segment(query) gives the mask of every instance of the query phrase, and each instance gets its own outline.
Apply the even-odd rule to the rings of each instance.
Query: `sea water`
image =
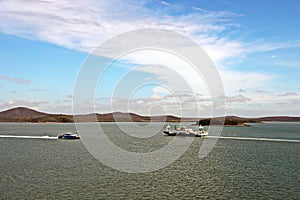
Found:
[[[284,140],[276,142],[268,141],[219,139],[211,152],[205,157],[201,159],[197,156],[204,139],[200,138],[195,138],[189,149],[179,159],[162,169],[148,173],[138,174],[124,173],[106,166],[92,156],[85,148],[81,140],[49,140],[29,138],[0,138],[0,189],[1,199],[151,199],[296,199],[300,198],[300,143],[284,142],[286,140],[300,140],[300,123],[270,123],[266,124],[252,124],[248,127],[224,127],[221,137],[275,138]],[[173,138],[164,136],[160,133],[148,138],[135,138],[122,133],[115,123],[102,123],[101,125],[110,140],[123,149],[135,152],[148,152],[163,147]],[[42,124],[20,123],[0,123],[0,135],[29,136],[48,136],[53,137],[65,132],[76,132],[75,124]],[[126,125],[134,131],[134,125],[127,123]],[[157,127],[163,124],[157,123]]]

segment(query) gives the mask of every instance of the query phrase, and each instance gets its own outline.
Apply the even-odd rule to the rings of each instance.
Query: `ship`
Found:
[[[60,134],[58,137],[58,139],[80,139],[80,136],[76,134],[72,133],[63,133],[65,134]]]
[[[208,135],[208,132],[204,130],[204,127],[200,125],[195,131],[195,129],[187,128],[186,126],[182,126],[178,128],[176,128],[176,125],[174,129],[172,129],[170,125],[167,125],[166,129],[163,132],[164,135],[171,136],[186,136],[199,137],[203,137]]]

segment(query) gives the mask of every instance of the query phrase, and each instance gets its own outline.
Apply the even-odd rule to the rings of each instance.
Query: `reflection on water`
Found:
[[[120,172],[105,166],[91,156],[80,141],[48,140],[0,138],[0,149],[1,153],[0,162],[0,186],[1,198],[8,199],[14,198],[29,199],[35,198],[50,199],[64,198],[75,199],[91,198],[110,199],[160,199],[164,198],[173,199],[209,198],[214,199],[268,199],[272,198],[281,199],[297,199],[300,195],[299,187],[300,171],[299,143],[240,140],[220,140],[208,156],[202,159],[198,159],[199,147],[204,139],[196,138],[186,153],[179,159],[168,167],[154,172],[143,174],[129,174]],[[254,124],[249,127],[225,127],[221,136],[236,137],[256,137],[300,140],[300,123],[288,123],[286,124]],[[133,138],[121,133],[113,123],[105,123],[103,125],[110,139],[120,147],[129,151],[142,152],[152,151],[168,143],[171,138],[158,134],[149,138]],[[76,132],[75,126],[71,124],[33,124],[1,123],[0,128],[0,135],[56,136],[61,133],[68,132]]]

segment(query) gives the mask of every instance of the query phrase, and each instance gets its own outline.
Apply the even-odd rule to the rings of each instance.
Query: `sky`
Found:
[[[300,116],[300,20],[300,1],[296,0],[201,0],[197,1],[123,0],[100,1],[96,0],[53,1],[49,0],[1,0],[0,5],[0,111],[20,106],[24,106],[45,112],[72,114],[74,89],[79,72],[87,58],[104,42],[125,32],[146,28],[155,28],[173,31],[191,39],[201,46],[214,63],[223,83],[226,115],[251,116],[266,116],[277,115]],[[167,54],[144,50],[126,55],[112,63],[100,79],[95,91],[94,108],[97,113],[105,113],[113,111],[132,112],[146,115],[171,114],[179,116],[184,109],[188,116],[209,116],[212,104],[210,92],[205,86],[205,81],[193,76],[187,65]],[[148,79],[148,84],[142,84],[128,93],[123,93],[135,82]],[[200,85],[198,89],[186,90],[179,80],[186,81],[192,85]],[[171,87],[176,88],[175,95],[167,89]],[[104,61],[107,57],[97,54]],[[81,107],[81,113],[85,113],[85,108]]]

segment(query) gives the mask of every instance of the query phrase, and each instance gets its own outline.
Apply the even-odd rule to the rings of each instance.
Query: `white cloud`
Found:
[[[0,1],[0,31],[4,33],[10,34],[31,39],[49,42],[69,48],[87,52],[91,52],[96,47],[106,40],[120,33],[142,28],[161,28],[175,31],[193,39],[206,50],[208,54],[220,69],[220,73],[224,84],[226,93],[230,95],[242,88],[244,92],[256,88],[263,88],[265,83],[276,78],[276,75],[265,73],[228,70],[224,67],[224,63],[229,60],[234,61],[242,59],[251,53],[272,51],[278,49],[296,47],[300,47],[299,42],[269,43],[263,40],[249,41],[244,41],[240,39],[232,39],[224,34],[224,31],[229,31],[239,26],[231,21],[232,17],[242,17],[242,14],[223,11],[211,11],[203,9],[199,7],[193,7],[193,12],[182,15],[178,15],[164,14],[146,7],[147,0],[139,0],[120,1],[116,0],[106,1],[89,0],[85,1],[77,0],[71,1],[63,0],[57,1],[45,0],[41,1],[27,0]],[[190,70],[187,70],[172,59],[167,63],[164,58],[156,57],[156,63],[153,63],[153,57],[146,54],[137,54],[129,59],[135,62],[142,64],[166,65],[174,67],[177,76],[170,76],[170,71],[166,71],[159,67],[147,66],[137,69],[144,72],[155,74],[158,80],[163,81],[164,84],[173,88],[179,91],[185,89],[180,83],[178,74],[185,78],[191,86],[195,86],[199,81],[199,77],[195,77],[192,73],[185,73]],[[0,79],[3,79],[20,83],[28,83],[31,81],[25,80],[2,77]],[[251,98],[252,101],[269,101],[270,97]],[[156,94],[163,93],[162,87],[157,87],[152,91]],[[194,89],[199,93],[205,93],[205,87],[200,86],[201,90]],[[160,1],[161,4],[171,7],[169,2],[164,1]],[[297,66],[300,63],[290,63]],[[144,99],[139,102],[145,101]]]
[[[213,11],[193,6],[195,7],[191,7],[195,10],[208,15],[215,16],[223,16],[221,17],[225,16],[229,17],[236,16],[243,16],[243,14],[233,13],[235,12],[221,11]]]
[[[233,96],[226,96],[226,101],[227,103],[242,102],[246,102],[251,101],[251,98],[243,96],[244,95],[237,95]]]
[[[263,73],[255,72],[243,72],[224,70],[219,70],[221,77],[222,78],[225,90],[225,93],[233,93],[241,88],[245,91],[250,90],[256,88],[263,87],[266,82],[274,79],[278,76],[275,75]]]
[[[294,92],[284,92],[286,93],[278,94],[278,96],[286,97],[291,96],[298,96],[298,93]]]
[[[137,98],[127,99],[114,99],[110,100],[106,99],[99,99],[96,103],[96,112],[110,112],[114,111],[127,112],[132,112],[143,115],[162,115],[164,114],[189,117],[209,116],[211,115],[212,103],[209,97],[197,94],[187,93],[179,93],[177,94],[168,94],[164,95],[154,94],[150,97]]]
[[[171,4],[165,1],[160,1],[160,3],[166,6],[170,6]]]
[[[265,92],[263,93],[256,93],[248,94],[249,96],[245,101],[241,97],[240,102],[230,103],[227,104],[227,113],[229,113],[241,116],[262,116],[283,115],[295,116],[299,115],[300,109],[299,105],[300,99],[300,95],[296,92],[291,92],[291,95],[280,94],[276,93]],[[232,97],[238,97],[237,95]]]
[[[284,60],[286,61],[276,62],[275,65],[277,65],[289,68],[295,68],[293,69],[297,68],[300,68],[300,62],[298,61],[294,61],[288,60],[290,61]]]
[[[246,91],[245,90],[240,88],[238,91],[240,93],[245,93]]]
[[[236,29],[237,24],[231,22],[231,17],[241,17],[242,14],[224,11],[213,11],[207,10],[197,7],[193,7],[194,11],[183,15],[171,15],[158,12],[145,6],[148,1],[137,1],[135,0],[123,1],[114,0],[110,1],[99,1],[95,0],[81,1],[80,0],[68,1],[65,0],[59,1],[10,0],[12,1],[0,1],[0,30],[2,32],[28,38],[41,40],[53,43],[73,49],[89,52],[106,40],[120,33],[142,28],[161,28],[176,31],[183,34],[188,37],[192,38],[206,50],[211,58],[219,65],[226,59],[235,59],[243,57],[247,54],[255,52],[268,51],[280,48],[288,48],[300,44],[288,43],[269,43],[259,40],[252,42],[246,42],[238,40],[233,40],[221,34],[224,30]],[[169,4],[168,2],[160,1],[164,4]]]
[[[144,2],[132,1],[95,1],[97,0],[81,1],[77,0],[73,1],[36,1],[30,0],[26,1],[16,0],[11,1],[0,1],[0,26],[2,32],[32,39],[37,39],[46,41],[70,48],[89,52],[104,41],[109,38],[123,32],[141,28],[151,27],[167,29],[176,31],[190,37],[202,35],[206,40],[214,36],[225,29],[231,25],[226,22],[235,13],[223,12],[208,12],[202,13],[196,12],[183,15],[174,16],[158,13],[145,7]],[[227,41],[222,41],[219,45],[223,45]],[[166,1],[160,1],[165,4],[169,4]]]

